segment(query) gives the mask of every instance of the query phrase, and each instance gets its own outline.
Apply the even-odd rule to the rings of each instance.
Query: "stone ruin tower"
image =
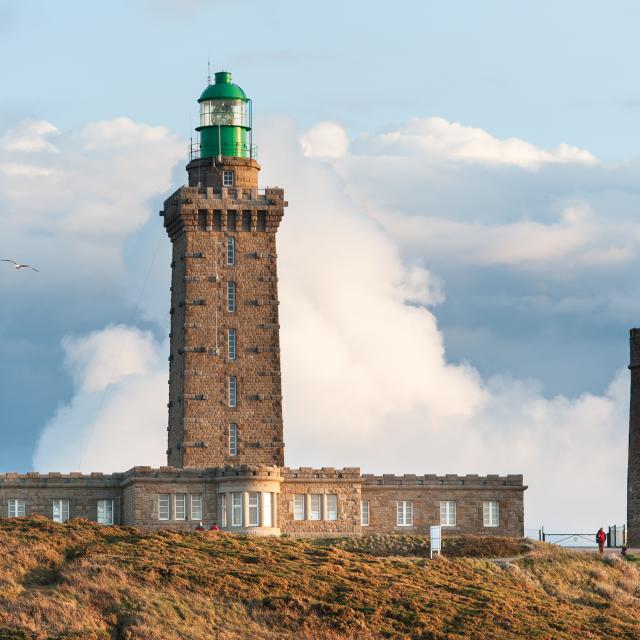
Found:
[[[627,501],[627,545],[635,547],[640,546],[640,329],[636,328],[630,330],[630,362],[629,366],[631,379],[628,466]]]
[[[276,255],[276,234],[286,205],[282,188],[259,189],[259,166],[252,142],[252,103],[241,88],[232,82],[229,72],[219,72],[198,100],[200,108],[199,144],[192,144],[187,168],[189,185],[181,188],[165,203],[164,224],[172,244],[172,260],[168,446],[168,465],[180,468],[199,468],[241,464],[283,466],[284,460]]]

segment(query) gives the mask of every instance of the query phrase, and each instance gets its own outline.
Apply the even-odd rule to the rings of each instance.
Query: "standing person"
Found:
[[[603,528],[601,527],[598,531],[596,535],[596,540],[598,544],[599,549],[599,553],[602,554],[604,553],[604,546],[606,539],[606,535]]]

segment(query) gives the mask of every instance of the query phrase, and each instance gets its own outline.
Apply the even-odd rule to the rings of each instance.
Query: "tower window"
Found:
[[[227,335],[228,347],[228,360],[235,361],[237,356],[237,337],[235,329],[228,329]]]
[[[237,218],[236,211],[230,210],[232,211],[227,211],[227,230],[232,231],[236,231],[237,222]]]
[[[243,508],[242,501],[243,497],[242,493],[232,493],[232,519],[231,526],[236,527],[242,527],[242,522]]]
[[[234,186],[234,171],[230,170],[224,170],[223,173],[223,186],[226,187],[230,187]]]
[[[213,213],[213,227],[215,231],[221,231],[222,229],[222,212],[219,210],[215,210]]]
[[[20,517],[24,517],[26,510],[26,504],[24,499],[8,499],[8,518]]]
[[[231,423],[229,429],[229,455],[234,456],[238,455],[238,427],[236,423]]]
[[[483,504],[483,523],[485,527],[499,527],[499,505],[497,501],[484,501]]]
[[[260,231],[266,231],[267,216],[267,212],[265,211],[258,211],[257,218],[257,230]]]
[[[230,376],[228,379],[228,401],[229,407],[237,407],[237,376]]]
[[[440,501],[440,522],[441,526],[456,526],[456,501]]]
[[[243,211],[242,214],[242,230],[245,231],[250,231],[251,229],[251,211]]]
[[[270,492],[262,493],[262,526],[267,527],[272,527],[272,495]]]
[[[248,497],[248,526],[259,526],[259,492],[249,492]]]
[[[236,312],[236,282],[227,282],[227,310],[230,312]]]
[[[66,522],[69,518],[69,499],[59,499],[53,501],[53,521],[60,523]]]
[[[114,515],[113,500],[97,500],[97,520],[98,524],[107,525],[114,525]]]
[[[235,240],[233,237],[227,237],[227,255],[226,262],[228,266],[234,265],[236,261]]]
[[[198,213],[198,230],[202,231],[206,230],[207,224],[207,211],[205,210],[199,210]]]

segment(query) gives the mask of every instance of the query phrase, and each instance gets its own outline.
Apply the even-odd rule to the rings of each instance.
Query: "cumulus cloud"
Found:
[[[321,122],[316,125],[307,131],[301,136],[300,140],[303,152],[305,156],[314,157],[328,157],[332,158],[345,156],[348,150],[349,142],[348,135],[342,126],[334,122]]]
[[[57,147],[48,139],[51,137],[60,134],[59,129],[52,124],[46,121],[39,121],[27,120],[18,124],[17,127],[5,133],[0,139],[0,148],[6,151],[13,152],[41,152],[45,151],[54,152],[58,151]]]

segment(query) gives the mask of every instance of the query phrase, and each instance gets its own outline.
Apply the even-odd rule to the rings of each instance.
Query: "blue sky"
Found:
[[[509,456],[489,447],[477,456],[448,449],[454,441],[442,440],[452,472],[525,472],[532,487],[548,474],[543,440],[562,432],[568,468],[574,455],[601,457],[607,493],[619,495],[606,515],[612,520],[624,518],[625,377],[615,378],[627,363],[627,330],[638,323],[638,243],[640,91],[634,81],[640,45],[636,32],[640,11],[637,3],[472,1],[371,3],[145,1],[98,3],[0,2],[0,69],[5,88],[0,103],[0,219],[4,221],[0,253],[39,263],[43,273],[38,281],[7,270],[0,272],[3,317],[0,321],[0,469],[21,470],[55,464],[71,468],[92,457],[80,451],[45,456],[38,438],[91,427],[91,438],[109,423],[101,414],[130,374],[153,380],[165,348],[169,247],[156,214],[164,198],[183,182],[184,148],[197,119],[196,99],[205,86],[208,56],[214,71],[225,67],[254,100],[255,134],[265,179],[286,188],[292,205],[282,235],[283,269],[295,269],[296,250],[309,238],[331,233],[362,234],[372,243],[345,251],[343,266],[325,292],[310,267],[306,284],[283,276],[282,295],[318,307],[338,288],[361,276],[367,288],[380,265],[367,261],[380,250],[388,269],[377,275],[405,297],[392,303],[387,288],[352,312],[365,314],[375,341],[397,340],[392,327],[369,321],[387,304],[408,345],[423,345],[426,366],[393,358],[397,377],[412,376],[422,384],[401,408],[391,401],[378,405],[367,396],[364,381],[345,403],[364,423],[353,427],[354,441],[336,451],[312,439],[318,431],[302,410],[311,392],[292,382],[284,394],[292,464],[360,464],[365,471],[430,472],[443,458],[429,451],[439,425],[483,424],[484,441],[501,439],[524,453],[510,465]],[[401,421],[407,441],[424,443],[424,456],[406,460],[400,447],[386,463],[375,451],[358,448],[355,437],[365,429],[376,435]],[[111,382],[89,383],[97,356],[119,339],[106,329],[117,324],[131,328],[131,359]],[[302,330],[319,331],[336,350],[350,340],[321,317],[303,316],[283,300],[284,344],[305,352],[297,340]],[[429,387],[458,404],[456,390],[469,398],[465,420],[430,396]],[[371,389],[387,375],[355,350],[348,359],[371,374]],[[531,499],[534,522],[563,516],[540,497]],[[594,447],[570,453],[571,443],[581,438],[580,419]],[[332,364],[320,363],[318,377],[301,377],[309,385],[323,385]],[[118,423],[130,434],[141,411],[138,404]],[[294,356],[284,365],[293,379],[305,365]],[[311,212],[327,222],[320,231],[312,226]],[[412,308],[425,313],[422,324],[413,324]],[[596,402],[591,423],[582,405]],[[164,438],[161,412],[152,427]]]

